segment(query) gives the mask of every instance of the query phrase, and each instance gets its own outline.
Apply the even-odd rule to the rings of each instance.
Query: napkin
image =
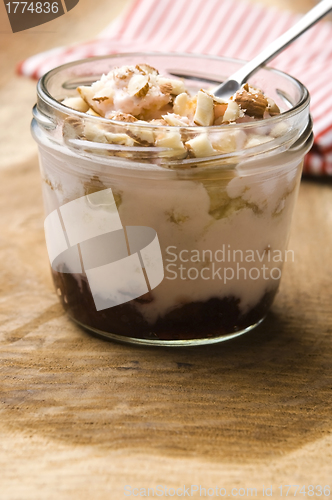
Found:
[[[18,73],[34,78],[39,78],[47,71],[61,64],[88,57],[123,52],[135,52],[144,50],[198,53],[225,56],[248,60],[252,58],[265,46],[291,27],[301,16],[290,12],[243,1],[223,0],[133,0],[121,15],[106,27],[95,40],[67,47],[59,47],[33,56],[19,64]],[[304,173],[312,175],[332,175],[332,22],[321,21],[301,37],[271,62],[270,66],[280,69],[294,76],[307,86],[311,95],[311,113],[313,118],[315,141],[312,149],[305,159]]]

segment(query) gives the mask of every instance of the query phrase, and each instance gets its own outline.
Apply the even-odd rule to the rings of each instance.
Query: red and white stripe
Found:
[[[97,38],[89,42],[68,47],[61,47],[33,56],[19,64],[18,69],[19,74],[37,78],[49,70],[61,64],[83,58],[120,52],[142,51],[142,50],[190,52],[220,55],[242,59],[249,59],[255,56],[261,48],[283,33],[298,20],[299,15],[286,11],[281,11],[274,7],[269,8],[243,1],[224,0],[133,0],[118,18],[106,27]],[[320,22],[276,58],[271,65],[296,77],[307,86],[311,94],[311,113],[314,121],[315,147],[307,156],[305,164],[305,172],[315,175],[332,174],[332,23]]]

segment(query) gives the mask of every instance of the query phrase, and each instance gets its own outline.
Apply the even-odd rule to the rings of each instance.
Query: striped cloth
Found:
[[[20,63],[17,72],[37,79],[47,71],[61,64],[86,57],[121,52],[128,52],[145,50],[183,52],[191,52],[234,57],[247,60],[255,56],[261,48],[273,40],[293,25],[301,17],[291,12],[241,1],[227,0],[133,0],[127,9],[101,33],[97,39],[81,44],[68,47],[60,47],[34,56]],[[311,111],[314,122],[315,144],[306,158],[304,172],[316,175],[332,175],[332,22],[321,21],[276,58],[270,65],[289,73],[304,83],[311,93]]]

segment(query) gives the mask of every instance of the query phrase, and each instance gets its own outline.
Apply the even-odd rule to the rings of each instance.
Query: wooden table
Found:
[[[226,488],[228,497],[232,488],[257,488],[257,498],[263,498],[262,487],[273,486],[273,499],[280,495],[279,485],[291,484],[332,486],[332,364],[332,281],[331,260],[332,226],[332,183],[328,181],[303,181],[294,218],[290,247],[295,253],[295,262],[286,264],[281,290],[267,319],[258,329],[238,339],[216,346],[178,350],[136,347],[110,343],[91,337],[66,318],[53,289],[43,235],[43,213],[36,147],[29,133],[32,106],[35,100],[35,82],[14,76],[14,67],[18,60],[43,49],[92,37],[128,2],[118,0],[80,0],[79,5],[68,14],[40,28],[12,35],[4,22],[1,28],[0,117],[1,122],[0,217],[0,325],[1,392],[0,445],[0,500],[124,499],[124,486],[147,488],[162,485],[168,488],[195,485]],[[311,2],[296,2],[296,6],[304,10]]]

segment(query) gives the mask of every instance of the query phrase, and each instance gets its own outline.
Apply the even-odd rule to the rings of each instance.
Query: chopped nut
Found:
[[[143,98],[148,93],[149,89],[149,83],[147,82],[138,92],[134,94],[136,97]]]
[[[213,124],[214,118],[214,107],[213,100],[206,92],[199,91],[197,97],[197,104],[196,111],[194,117],[194,123],[201,126],[209,126]]]
[[[151,125],[159,125],[164,126],[168,125],[166,121],[163,119],[152,119],[150,122]]]
[[[160,87],[161,88],[165,86],[168,88],[171,86],[171,89],[170,94],[174,95],[178,95],[184,92],[185,92],[185,87],[183,81],[180,80],[170,79],[162,77],[158,77],[157,81]]]
[[[127,146],[134,146],[134,140],[126,134],[122,133],[117,134],[108,132],[100,127],[94,124],[90,123],[85,123],[84,128],[84,134],[85,138],[89,141],[107,144],[107,143],[114,144],[119,144]]]
[[[205,132],[204,134],[200,134],[198,135],[194,138],[189,141],[188,140],[185,144],[188,148],[194,155],[194,156],[198,158],[203,157],[207,157],[211,155],[216,153],[212,146],[212,145],[207,134]]]
[[[115,78],[117,78],[121,80],[127,79],[135,72],[129,67],[122,67],[120,68],[114,68],[113,73]]]
[[[153,145],[155,139],[153,131],[148,129],[149,128],[141,127],[143,128],[137,127],[131,127],[131,128],[127,130],[127,134],[137,142],[142,145]],[[145,122],[138,120],[135,122],[138,126],[139,125],[147,122]]]
[[[288,128],[286,124],[287,123],[281,122],[274,126],[270,133],[270,134],[274,139],[283,135],[287,132]]]
[[[74,139],[81,138],[84,136],[84,132],[83,121],[75,117],[69,117],[64,120],[63,129],[63,135],[65,139]]]
[[[62,101],[62,104],[68,107],[81,112],[87,112],[89,108],[89,105],[80,97],[70,97],[72,98],[67,98]]]
[[[247,138],[246,132],[239,130],[235,131],[223,132],[217,135],[212,141],[213,148],[223,153],[229,153],[237,151],[243,148]]]
[[[173,126],[188,126],[189,124],[189,120],[185,117],[172,113],[167,113],[166,115],[162,115],[163,119],[165,120],[166,124]]]
[[[106,131],[101,129],[100,127],[96,125],[89,122],[84,123],[84,135],[86,139],[86,140],[94,142],[103,143],[107,144],[106,143],[108,142],[106,138]]]
[[[226,122],[231,122],[236,120],[240,115],[240,109],[238,104],[234,101],[229,101],[227,108],[223,116],[223,123]]]
[[[250,134],[245,145],[245,147],[246,149],[255,147],[270,141],[272,140],[272,137],[268,136],[264,136],[260,135]]]
[[[157,138],[155,142],[156,147],[161,147],[170,148],[174,150],[177,150],[181,152],[186,153],[186,148],[185,148],[181,139],[181,135],[177,132],[167,132],[163,134],[160,134]]]
[[[195,95],[191,96],[185,87],[183,80],[160,76],[157,70],[147,63],[118,68],[114,68],[90,86],[82,86],[77,89],[80,97],[64,99],[63,104],[90,115],[107,118],[109,122],[94,119],[89,121],[65,121],[63,129],[64,138],[85,138],[90,141],[128,146],[154,146],[168,148],[161,155],[202,158],[225,153],[232,153],[244,148],[253,148],[285,133],[289,128],[276,125],[273,129],[268,121],[265,125],[264,120],[280,113],[278,106],[260,90],[246,84],[235,94],[227,100],[215,96],[208,90],[201,90]],[[196,125],[206,127],[214,125],[242,123],[254,121],[262,118],[263,124],[253,130],[247,127],[244,131],[232,126],[212,129],[207,133],[193,136],[191,126]],[[135,149],[134,153],[130,150],[108,147],[108,154],[130,157],[135,156],[139,158],[139,149]],[[176,130],[171,131],[170,127],[180,127]]]
[[[274,101],[274,100],[268,97],[267,96],[268,105],[267,110],[271,117],[272,116],[279,114],[280,114],[280,110],[279,108]]]
[[[246,84],[235,94],[234,101],[242,108],[240,109],[245,110],[247,115],[252,116],[256,118],[263,118],[264,112],[268,105],[268,102],[263,93],[259,90],[251,87],[247,84]]]
[[[226,104],[226,105],[228,104],[228,100],[226,100],[222,98],[215,96],[214,94],[210,94],[210,93],[205,91],[207,94],[211,96],[215,104]]]
[[[164,94],[171,94],[173,88],[171,83],[166,83],[168,82],[160,84],[160,91]]]
[[[135,141],[130,137],[126,134],[120,133],[118,134],[106,132],[105,135],[107,142],[113,144],[117,144],[127,146],[133,146]]]
[[[189,99],[189,97],[187,93],[184,92],[178,95],[177,95],[174,101],[173,109],[175,114],[182,115],[182,116],[186,114],[185,112],[186,110]]]
[[[141,98],[145,97],[148,92],[150,87],[149,86],[148,78],[146,76],[142,75],[134,75],[131,79],[128,85],[128,89],[129,95],[130,95]]]
[[[109,119],[123,122],[133,123],[137,121],[137,117],[136,119],[133,115],[125,113],[118,111],[119,112],[115,112],[108,116]]]
[[[86,113],[86,114],[94,116],[101,116],[101,115],[97,113],[91,108],[89,108],[87,112]]]
[[[82,99],[88,104],[89,108],[94,109],[92,110],[99,114],[98,111],[99,111],[95,106],[96,103],[93,100],[94,95],[95,93],[92,87],[84,86],[83,86],[76,88],[79,93]]]
[[[135,67],[135,69],[139,71],[142,75],[146,75],[147,74],[145,70],[142,68],[141,67],[141,66],[137,64]]]
[[[185,92],[185,86],[182,80],[171,80],[172,84],[172,90],[171,94],[176,96],[184,92]]]
[[[139,64],[138,66],[147,74],[157,75],[159,74],[158,70],[151,66],[147,64]]]

